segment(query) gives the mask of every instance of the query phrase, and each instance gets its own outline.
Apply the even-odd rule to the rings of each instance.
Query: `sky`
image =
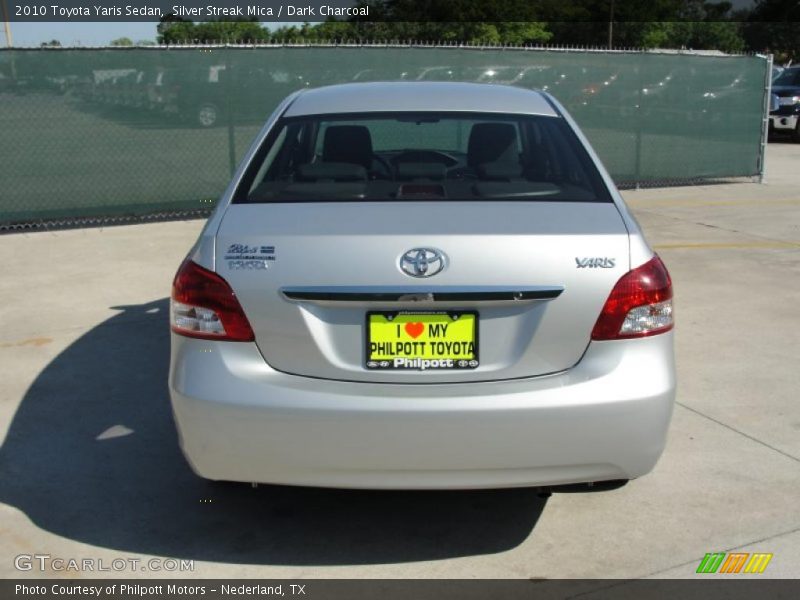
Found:
[[[10,24],[13,43],[14,47],[39,47],[41,43],[56,39],[64,46],[105,46],[115,39],[127,37],[135,42],[148,40],[156,41],[156,22],[15,22]],[[0,47],[6,47],[5,33],[0,26]],[[285,26],[299,25],[303,23],[284,22],[274,26]],[[268,26],[273,24],[264,24]]]
[[[90,46],[107,45],[111,40],[123,37],[127,37],[135,41],[146,40],[156,41],[156,22],[106,22],[102,23],[86,22],[15,22],[10,24],[14,46],[19,47],[39,46],[43,42],[57,39],[65,46],[81,45]],[[4,34],[0,27],[0,39],[5,43]]]

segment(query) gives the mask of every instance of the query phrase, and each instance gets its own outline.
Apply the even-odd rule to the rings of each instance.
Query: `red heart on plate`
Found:
[[[410,322],[405,324],[405,330],[408,335],[415,339],[423,333],[424,329],[424,324],[420,322]]]

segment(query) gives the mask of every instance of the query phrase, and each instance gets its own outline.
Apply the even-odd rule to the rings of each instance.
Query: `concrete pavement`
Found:
[[[706,551],[769,551],[775,554],[763,577],[800,577],[800,534],[800,311],[800,144],[771,143],[766,185],[744,183],[625,192],[626,198],[673,275],[676,297],[679,395],[666,451],[655,472],[616,491],[554,495],[546,502],[527,490],[464,492],[374,492],[210,485],[193,477],[178,451],[167,397],[167,300],[171,277],[203,223],[192,221],[1,236],[0,332],[0,577],[42,577],[43,572],[15,570],[14,557],[24,553],[93,560],[168,558],[193,561],[193,571],[147,572],[140,569],[81,574],[47,571],[50,576],[341,577],[555,578],[562,577],[691,577]]]

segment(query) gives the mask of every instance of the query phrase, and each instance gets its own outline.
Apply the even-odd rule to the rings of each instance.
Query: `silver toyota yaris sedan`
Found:
[[[474,488],[537,486],[628,480],[650,472],[662,452],[675,396],[671,277],[653,252],[599,160],[564,108],[547,93],[488,84],[402,82],[350,84],[300,91],[284,100],[266,123],[174,279],[171,306],[172,347],[169,386],[181,447],[193,470],[208,479],[316,486],[364,488]]]

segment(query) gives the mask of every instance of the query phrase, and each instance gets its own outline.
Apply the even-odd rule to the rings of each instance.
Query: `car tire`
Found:
[[[195,123],[202,128],[209,128],[213,127],[219,122],[220,112],[216,105],[210,103],[200,104],[195,113]]]
[[[792,138],[795,143],[800,143],[800,120],[799,118],[795,128],[792,133]]]

